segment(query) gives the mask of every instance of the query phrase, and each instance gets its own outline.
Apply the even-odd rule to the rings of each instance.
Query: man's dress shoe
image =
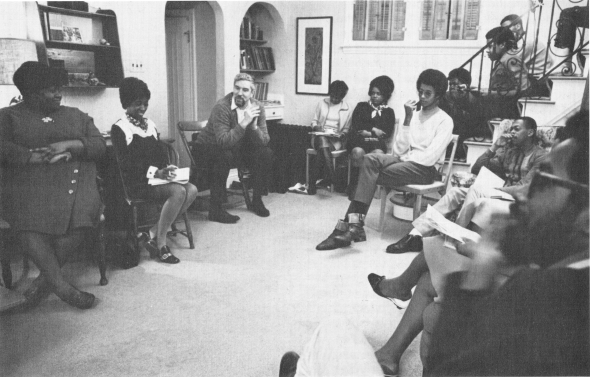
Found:
[[[396,243],[389,245],[386,250],[386,253],[397,254],[408,252],[419,252],[423,250],[423,246],[422,237],[408,234]]]

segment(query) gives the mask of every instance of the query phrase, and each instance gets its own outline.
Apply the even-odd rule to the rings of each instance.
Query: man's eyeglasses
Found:
[[[534,175],[530,184],[529,193],[529,198],[534,193],[548,188],[552,186],[558,186],[566,188],[572,190],[573,192],[587,196],[589,196],[589,186],[567,179],[561,178],[557,176],[544,172],[537,170]]]

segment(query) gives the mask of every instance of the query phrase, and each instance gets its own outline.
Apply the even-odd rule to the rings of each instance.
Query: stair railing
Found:
[[[572,58],[577,55],[587,46],[589,42],[584,42],[585,36],[585,28],[577,28],[577,46],[564,55],[555,50],[551,42],[555,40],[557,32],[553,33],[553,24],[558,28],[560,23],[574,21],[561,18],[561,11],[570,7],[564,8],[560,2],[567,2],[563,0],[553,0],[551,10],[547,42],[545,52],[540,52],[545,54],[542,74],[536,73],[535,61],[538,53],[539,43],[539,34],[542,26],[542,12],[544,5],[542,0],[537,0],[535,6],[529,11],[520,16],[525,32],[520,39],[519,48],[510,52],[511,56],[521,54],[521,58],[517,60],[521,66],[521,72],[518,83],[513,78],[506,75],[505,79],[510,81],[500,85],[505,89],[510,87],[520,91],[522,80],[529,78],[522,73],[527,72],[529,76],[535,76],[538,81],[542,82],[561,67],[561,74],[565,76],[571,76],[581,72],[583,68],[575,64]],[[474,70],[474,65],[479,68],[477,74],[477,91],[482,93],[482,83],[486,68],[484,70],[484,53],[494,42],[489,41],[459,67],[468,69],[473,78]],[[527,43],[531,43],[529,36],[533,37],[533,45],[531,63],[529,68],[525,67]],[[498,62],[493,62],[489,67],[489,78],[487,90],[491,91],[491,81],[493,72]],[[573,6],[588,6],[588,0],[567,0]],[[563,59],[548,69],[549,53],[557,58]],[[556,20],[556,9],[560,10],[560,19]],[[503,90],[500,94],[506,94],[507,90]]]

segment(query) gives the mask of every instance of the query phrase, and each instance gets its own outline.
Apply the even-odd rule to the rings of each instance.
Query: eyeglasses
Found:
[[[536,192],[541,191],[548,188],[552,186],[558,186],[566,188],[571,190],[575,193],[580,194],[585,196],[589,196],[589,186],[567,179],[561,178],[557,176],[537,170],[534,175],[531,181],[528,194],[529,198]]]

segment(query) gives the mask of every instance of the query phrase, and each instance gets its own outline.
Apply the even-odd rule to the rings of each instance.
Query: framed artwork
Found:
[[[302,18],[297,18],[296,67],[296,94],[327,95],[331,78],[332,23],[332,17],[306,17]]]

